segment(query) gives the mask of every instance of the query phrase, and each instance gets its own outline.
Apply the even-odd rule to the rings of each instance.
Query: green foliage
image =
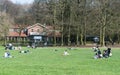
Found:
[[[13,54],[14,58],[4,58],[2,57],[4,53],[4,49],[2,46],[0,49],[1,50],[0,55],[0,75],[120,75],[120,66],[119,68],[120,62],[120,57],[119,56],[120,52],[118,48],[113,48],[113,56],[109,58],[105,59],[96,59],[98,60],[93,59],[94,52],[93,52],[91,48],[78,48],[75,50],[69,50],[67,51],[71,54],[68,56],[64,56],[62,55],[64,50],[68,49],[64,47],[61,48],[57,47],[49,47],[33,49],[29,49],[30,51],[30,53],[24,54],[20,54],[18,50],[13,51],[12,49],[10,52],[12,56]],[[28,50],[28,49],[24,47],[22,50]],[[105,48],[101,48],[102,50]],[[57,51],[54,50],[57,49]]]

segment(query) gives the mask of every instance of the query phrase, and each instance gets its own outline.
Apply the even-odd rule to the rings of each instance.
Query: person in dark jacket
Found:
[[[108,48],[107,51],[107,55],[108,57],[111,56],[112,52],[111,54],[111,48]]]
[[[102,54],[100,50],[101,49],[98,49],[97,54],[98,54],[98,58],[102,58]]]

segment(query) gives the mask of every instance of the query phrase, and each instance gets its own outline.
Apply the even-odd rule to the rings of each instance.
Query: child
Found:
[[[66,51],[68,50],[65,50],[63,55],[65,55],[65,56],[70,54]]]

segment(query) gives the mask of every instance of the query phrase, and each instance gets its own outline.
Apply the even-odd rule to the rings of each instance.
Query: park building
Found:
[[[36,24],[28,26],[23,26],[25,27],[18,25],[16,25],[10,28],[7,36],[6,37],[6,42],[9,43],[17,44],[22,45],[29,45],[27,44],[31,45],[34,44],[38,46],[51,45],[53,45],[53,40],[54,36],[56,37],[56,41],[59,42],[61,37],[61,34],[59,30],[55,30],[53,26],[47,25],[43,24],[45,25],[38,23],[36,23]]]

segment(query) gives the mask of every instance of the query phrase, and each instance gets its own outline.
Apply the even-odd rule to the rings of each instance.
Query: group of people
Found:
[[[14,44],[11,43],[9,43],[5,45],[5,50],[21,50],[22,49],[21,46],[16,47],[12,45]]]
[[[5,50],[12,50],[13,49],[13,45],[10,43],[5,45]]]
[[[3,57],[8,58],[12,58],[13,57],[10,52],[10,50],[19,50],[19,53],[29,53],[29,50],[22,50],[22,47],[20,46],[15,47],[11,44],[13,43],[8,43],[10,44],[5,45],[5,51]]]
[[[94,59],[103,58],[107,58],[111,56],[112,56],[111,48],[107,48],[105,51],[104,49],[102,53],[98,46],[97,47],[93,47],[94,53],[95,51]]]
[[[105,51],[104,49],[102,53],[99,47],[100,46],[95,46],[97,47],[93,47],[94,53],[95,51],[94,59],[104,58],[108,58],[108,57],[112,56],[111,48],[107,48]],[[6,44],[5,50],[6,50],[4,54],[5,59],[6,58],[10,57],[11,58],[12,57],[9,51],[8,52],[8,48],[10,50],[12,50],[13,45],[11,43],[7,45]],[[21,49],[20,47],[19,51],[20,49],[19,53],[28,53],[30,51],[28,50],[22,50],[21,52],[20,48]],[[66,49],[63,54],[64,55],[66,56],[69,55],[68,51]],[[69,50],[72,50],[72,48],[69,48]],[[55,51],[57,51],[56,49]],[[29,47],[28,46],[28,48],[29,48]]]

